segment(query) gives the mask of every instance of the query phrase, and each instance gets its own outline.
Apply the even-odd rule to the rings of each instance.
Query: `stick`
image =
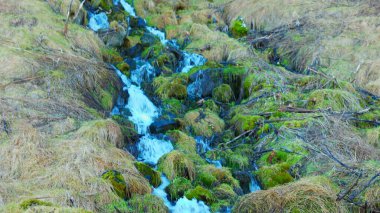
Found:
[[[73,0],[71,0],[68,8],[67,15],[64,28],[63,33],[66,37],[67,36],[68,30],[69,19],[72,6],[73,2]]]

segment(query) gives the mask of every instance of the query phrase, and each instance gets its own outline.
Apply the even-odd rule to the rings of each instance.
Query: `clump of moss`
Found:
[[[20,207],[25,210],[29,208],[29,207],[38,206],[52,206],[54,205],[50,202],[45,201],[37,199],[27,199],[29,200],[25,200],[20,203]]]
[[[109,94],[111,93],[105,90],[101,90],[100,93],[100,102],[103,109],[107,110],[111,110],[113,106],[113,98],[112,94]]]
[[[116,121],[119,125],[125,140],[123,141],[130,143],[134,143],[136,142],[138,138],[138,134],[133,123],[125,117],[123,116],[118,115],[114,115],[113,117],[112,115],[112,120]]]
[[[347,110],[352,111],[357,111],[362,109],[362,103],[361,99],[354,94],[343,90],[335,89],[323,89],[319,90],[316,90],[311,93],[308,100],[308,109],[326,109],[331,108],[332,110],[339,111]]]
[[[277,164],[270,166],[264,166],[262,167],[257,171],[255,173],[257,176],[264,189],[268,189],[275,186],[284,184],[292,181],[293,177],[288,173],[289,168],[290,170],[290,165],[286,163],[280,163],[282,164]]]
[[[175,178],[172,182],[165,190],[169,195],[171,201],[177,200],[182,197],[183,197],[186,191],[192,188],[192,186],[191,181],[185,178],[181,177],[177,178]]]
[[[204,108],[208,109],[213,112],[218,114],[220,112],[220,108],[213,100],[209,99],[210,100],[206,100],[203,104]]]
[[[139,171],[139,172],[143,174],[145,178],[147,178],[151,184],[155,187],[159,187],[157,186],[161,185],[161,176],[160,172],[158,172],[154,170],[149,166],[141,162],[137,162],[136,161],[135,166]]]
[[[177,116],[181,115],[184,111],[185,106],[182,103],[182,101],[174,98],[170,98],[162,100],[162,107],[165,112],[170,113],[176,116]]]
[[[210,188],[217,186],[223,183],[230,185],[234,190],[238,190],[240,188],[239,183],[236,179],[233,178],[231,172],[226,168],[217,168],[213,165],[206,165],[199,167],[196,179],[196,182],[200,184],[205,187]]]
[[[217,187],[214,188],[213,191],[214,194],[218,200],[234,200],[237,196],[237,194],[236,194],[231,186],[227,184],[222,184]]]
[[[233,212],[311,212],[315,213],[320,212],[326,213],[333,212],[346,212],[347,210],[342,202],[337,201],[336,198],[337,191],[333,184],[325,177],[316,176],[314,177],[305,178],[293,183],[277,187],[267,190],[263,190],[243,196],[235,205],[233,208]]]
[[[252,115],[254,116],[249,115],[237,114],[231,119],[230,123],[235,126],[236,133],[239,134],[249,130],[253,130],[254,128],[259,126],[260,124],[264,119],[264,117]]]
[[[186,113],[184,117],[184,121],[185,125],[191,128],[195,135],[209,137],[216,133],[221,133],[224,129],[225,125],[223,120],[216,114],[207,109],[206,110],[198,109],[196,110],[190,111]]]
[[[188,82],[188,78],[187,75],[181,74],[177,74],[169,77],[160,76],[154,79],[153,84],[153,85],[155,89],[155,94],[159,96],[162,99],[173,98],[181,100],[181,99],[185,99],[187,96],[187,90],[186,86]]]
[[[201,200],[210,205],[216,201],[214,196],[212,192],[210,190],[206,189],[201,186],[198,186],[193,189],[188,190],[185,194],[186,198],[191,200],[192,199],[194,198],[198,200]]]
[[[213,98],[217,101],[224,103],[229,103],[233,98],[233,92],[231,88],[228,84],[223,84],[213,89],[212,94]]]
[[[182,177],[186,178],[190,180],[194,180],[196,172],[195,170],[195,166],[191,159],[181,152],[176,150],[173,151],[161,157],[158,163],[158,169],[164,173],[168,178],[170,180],[172,180],[178,177]]]
[[[108,63],[117,64],[123,62],[123,59],[120,54],[116,49],[112,48],[103,48],[102,47],[101,52],[104,62]]]
[[[233,21],[230,29],[231,33],[231,35],[235,38],[240,38],[246,36],[248,33],[248,29],[245,24],[243,19],[239,18],[234,21]]]
[[[117,69],[119,69],[122,73],[128,77],[130,77],[130,67],[127,63],[123,62],[120,63],[116,65]]]
[[[183,132],[178,130],[175,130],[168,132],[168,136],[170,136],[173,140],[175,142],[175,146],[176,150],[178,150],[186,154],[192,154],[196,153],[196,142],[194,139]]]
[[[154,195],[150,194],[145,194],[147,195],[136,195],[131,198],[128,202],[128,204],[132,210],[131,212],[138,212],[157,213],[167,213],[168,209],[165,205],[162,199]]]
[[[120,198],[125,199],[127,198],[126,192],[126,188],[127,188],[126,182],[122,174],[119,172],[115,170],[109,170],[102,174],[102,178],[107,181],[112,185],[114,191]]]

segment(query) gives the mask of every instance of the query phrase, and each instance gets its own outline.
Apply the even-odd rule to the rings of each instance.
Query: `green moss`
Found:
[[[183,153],[179,151],[175,150],[161,157],[158,163],[158,170],[162,171],[168,178],[170,180],[172,180],[178,177],[182,177],[186,178],[190,180],[194,180],[196,172],[194,163],[193,163],[191,159]]]
[[[116,49],[112,48],[102,48],[101,51],[102,56],[104,61],[107,63],[117,64],[123,62],[123,58],[121,57],[119,52]]]
[[[125,199],[127,198],[126,193],[126,189],[127,187],[126,182],[122,174],[119,172],[115,170],[108,170],[108,171],[102,174],[102,178],[107,181],[112,185],[114,191],[120,198]]]
[[[292,181],[293,180],[292,176],[288,173],[289,168],[290,170],[290,165],[286,163],[280,163],[282,164],[277,164],[270,166],[264,166],[262,167],[257,171],[255,173],[257,176],[264,189],[268,189],[275,186],[284,184]]]
[[[257,91],[264,92],[273,92],[274,86],[274,81],[271,76],[267,76],[270,74],[249,74],[244,80],[243,85],[244,91],[244,95],[247,99],[249,97]]]
[[[25,210],[29,208],[29,207],[38,206],[52,206],[54,205],[50,202],[44,201],[37,199],[27,199],[29,200],[25,200],[20,203],[20,207]]]
[[[135,165],[136,168],[138,169],[140,173],[144,175],[144,177],[148,179],[151,184],[155,187],[159,187],[157,186],[161,185],[161,176],[160,172],[158,172],[154,170],[149,166],[141,162],[136,162]]]
[[[150,194],[145,194],[147,195],[136,195],[131,198],[128,202],[128,204],[132,210],[131,212],[158,213],[167,213],[169,209],[165,206],[164,201],[160,198],[154,195]]]
[[[141,57],[146,58],[158,58],[161,54],[164,49],[164,47],[161,43],[157,43],[147,48],[142,52]]]
[[[218,181],[216,177],[210,173],[206,172],[199,172],[201,173],[197,174],[197,182],[204,186],[208,188],[210,188],[214,186],[218,183]]]
[[[362,109],[362,100],[354,94],[349,92],[337,89],[323,89],[319,90],[316,90],[311,93],[309,97],[308,104],[308,109],[326,109],[331,108],[332,110],[339,111],[347,110],[352,111],[357,111]]]
[[[212,61],[207,61],[204,65],[200,66],[196,66],[191,69],[190,70],[187,74],[190,76],[191,75],[198,72],[198,71],[202,70],[213,69],[222,68],[223,66],[216,62]]]
[[[251,116],[247,115],[237,114],[230,120],[231,124],[235,126],[235,130],[237,131],[237,134],[240,134],[248,130],[252,130],[260,124],[264,119],[263,117],[259,116]]]
[[[120,200],[115,200],[110,203],[107,204],[102,207],[101,208],[101,212],[115,212],[116,208],[119,212],[132,212],[133,210],[130,206],[129,208],[127,201],[126,201],[122,199],[118,199]]]
[[[199,109],[191,111],[190,111],[186,113],[184,117],[184,124],[191,128],[195,135],[203,136],[207,137],[211,137],[213,134],[222,132],[225,126],[224,121],[216,114],[207,109],[206,110]]]
[[[116,115],[115,115],[111,117],[114,120],[118,123],[122,131],[124,137],[130,144],[130,142],[134,142],[137,137],[138,139],[138,134],[133,123],[125,117],[124,116]]]
[[[66,77],[64,72],[60,70],[53,70],[52,72],[51,70],[49,75],[52,79],[57,80],[61,80],[65,78]]]
[[[206,189],[201,186],[198,186],[193,189],[188,190],[185,194],[186,198],[191,200],[192,199],[194,198],[198,200],[201,200],[210,205],[211,204],[215,202],[216,200],[213,194],[210,190]]]
[[[231,35],[235,38],[240,38],[247,35],[248,33],[248,29],[245,24],[243,20],[244,19],[238,18],[237,20],[233,21],[230,29]]]
[[[153,85],[155,89],[155,94],[159,96],[159,97],[163,99],[171,98],[180,99],[178,100],[185,99],[187,96],[187,89],[186,87],[188,82],[188,78],[186,75],[182,74],[177,74],[169,77],[160,76],[155,78],[153,82]]]
[[[233,187],[227,184],[222,184],[217,187],[216,186],[213,190],[214,195],[216,196],[218,200],[234,200],[237,196],[237,195],[234,191]]]
[[[130,77],[130,67],[127,63],[123,62],[120,63],[116,65],[117,69],[119,69],[122,73],[128,77]]]
[[[226,165],[234,170],[240,170],[240,171],[245,169],[249,167],[250,164],[248,156],[242,155],[239,153],[233,152],[233,153],[226,155],[225,161],[226,159]]]
[[[113,97],[109,92],[105,90],[101,90],[100,93],[100,102],[103,109],[108,110],[112,110],[113,104]]]
[[[178,130],[174,130],[167,133],[167,135],[172,138],[172,139],[175,143],[175,149],[180,151],[186,154],[196,154],[196,142],[194,139],[183,132]]]
[[[233,98],[233,92],[231,88],[228,84],[223,84],[213,89],[212,94],[213,98],[217,101],[224,103],[229,103]]]
[[[208,109],[213,112],[218,114],[220,112],[220,108],[213,100],[209,99],[210,100],[206,100],[203,104],[204,108]]]
[[[164,111],[176,115],[174,116],[178,116],[181,115],[184,111],[184,107],[185,107],[180,100],[174,98],[170,98],[168,99],[164,99],[162,102],[162,107]]]
[[[165,190],[169,195],[170,196],[170,200],[175,201],[173,200],[177,200],[182,197],[183,197],[186,191],[192,188],[192,186],[191,181],[185,178],[181,177],[177,178],[175,178],[171,183]]]
[[[240,188],[239,183],[236,179],[233,178],[231,172],[226,168],[217,168],[213,165],[203,165],[198,168],[197,176],[196,179],[196,183],[208,188],[212,188],[219,185],[223,183],[230,185],[233,189],[236,189]]]

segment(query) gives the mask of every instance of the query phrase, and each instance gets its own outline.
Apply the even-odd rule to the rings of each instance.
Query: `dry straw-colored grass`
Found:
[[[296,182],[266,190],[256,192],[243,196],[235,205],[232,212],[315,212],[315,213],[345,212],[346,210],[341,202],[336,201],[336,192],[326,178],[322,177],[311,177],[302,179]]]

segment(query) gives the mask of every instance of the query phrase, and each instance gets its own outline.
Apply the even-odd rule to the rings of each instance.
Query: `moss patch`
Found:
[[[158,172],[154,170],[149,166],[141,162],[136,162],[135,165],[138,170],[144,175],[144,177],[148,179],[151,184],[155,187],[158,187],[160,184],[161,186],[161,174]]]
[[[170,200],[177,200],[182,197],[183,197],[186,191],[192,188],[192,186],[191,181],[185,178],[181,177],[177,178],[175,178],[171,183],[165,190],[169,195],[170,196]]]
[[[208,137],[211,137],[213,134],[222,132],[225,126],[224,122],[223,120],[219,118],[219,116],[207,109],[206,110],[198,109],[197,110],[189,111],[189,112],[185,114],[184,119],[185,125],[189,126],[194,133],[196,135]]]
[[[161,157],[158,163],[158,169],[164,173],[168,178],[170,180],[172,180],[178,177],[182,177],[186,178],[190,180],[194,180],[196,172],[195,170],[195,166],[191,159],[188,157],[183,153],[179,151],[175,150]]]

